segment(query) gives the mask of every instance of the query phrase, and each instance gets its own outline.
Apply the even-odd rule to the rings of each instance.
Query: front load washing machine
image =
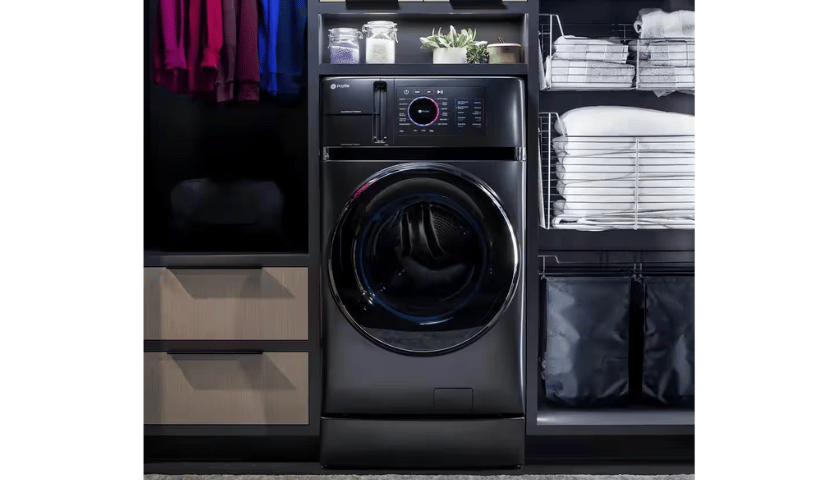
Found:
[[[324,383],[321,428],[321,463],[329,467],[500,467],[522,464],[524,456],[524,283],[522,279],[525,214],[525,182],[524,83],[514,77],[330,77],[321,81],[322,207],[323,256],[322,308]]]

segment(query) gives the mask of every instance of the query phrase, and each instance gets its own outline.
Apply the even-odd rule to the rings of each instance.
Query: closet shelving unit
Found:
[[[305,340],[244,340],[240,339],[186,340],[144,338],[144,354],[183,352],[201,357],[252,352],[271,354],[291,352],[307,354],[308,391],[304,400],[307,422],[298,424],[144,424],[145,461],[235,460],[254,455],[278,455],[270,452],[288,452],[288,459],[309,460],[301,446],[317,448],[320,411],[320,304],[318,295],[320,282],[318,210],[318,166],[308,161],[307,149],[292,145],[296,132],[288,130],[308,115],[305,97],[296,105],[288,105],[263,95],[259,104],[217,105],[213,102],[168,92],[155,84],[151,70],[151,57],[159,0],[144,0],[145,29],[144,85],[145,129],[146,236],[143,259],[145,271],[164,269],[201,274],[205,272],[259,272],[265,268],[306,270],[307,301],[299,306],[305,313]],[[287,181],[294,189],[281,185],[285,198],[284,215],[285,231],[293,236],[275,249],[259,250],[237,241],[230,250],[216,251],[200,248],[191,249],[189,244],[170,249],[165,234],[156,233],[166,229],[168,192],[179,181],[203,176],[202,168],[196,167],[205,153],[194,149],[214,136],[205,130],[215,122],[232,131],[233,141],[242,147],[263,141],[276,158],[266,158],[248,172],[258,178]]]
[[[507,41],[521,43],[525,52],[529,44],[527,2],[509,2],[483,5],[479,3],[471,8],[445,2],[386,3],[361,9],[350,3],[319,3],[317,13],[312,12],[310,25],[317,26],[310,35],[311,44],[317,46],[310,55],[317,65],[316,77],[351,75],[502,75],[524,76],[528,74],[528,61],[518,64],[432,64],[432,50],[421,49],[420,36],[427,36],[439,28],[448,31],[450,24],[457,29],[476,28],[478,39],[494,43],[497,37],[503,37]],[[330,64],[328,47],[328,33],[331,28],[350,27],[361,31],[363,24],[376,20],[388,20],[397,23],[396,63],[392,64],[366,64],[364,46],[361,51],[359,64]]]
[[[318,84],[323,77],[350,75],[395,75],[418,76],[500,75],[521,77],[526,81],[527,97],[526,128],[530,131],[536,129],[539,97],[537,35],[539,2],[535,0],[508,2],[455,1],[393,2],[382,3],[328,2],[309,0],[308,62],[310,90],[308,94],[309,116],[309,162],[317,167],[320,161],[319,143],[320,137]],[[451,24],[458,30],[465,28],[476,28],[478,39],[494,43],[499,35],[509,42],[521,43],[523,50],[523,63],[504,65],[477,64],[455,65],[432,64],[432,51],[420,49],[419,37],[429,35],[433,28],[447,30]],[[364,63],[364,44],[362,44],[360,65],[331,65],[326,47],[328,43],[328,29],[338,27],[351,27],[359,29],[370,20],[389,20],[397,23],[398,39],[395,65],[369,65]],[[536,167],[537,138],[529,135],[527,142],[528,169],[527,180],[529,192],[538,185],[539,177]],[[538,211],[529,204],[527,208],[527,234],[525,240],[527,252],[537,252]],[[526,284],[528,317],[536,318],[539,313],[536,280]],[[536,256],[526,262],[526,274],[536,279],[537,269]]]
[[[225,340],[178,343],[150,340],[144,343],[145,351],[158,352],[177,347],[199,347],[210,351],[248,349],[260,346],[266,351],[306,351],[309,355],[309,420],[307,425],[146,425],[146,459],[151,451],[166,453],[168,461],[196,459],[218,461],[240,456],[250,461],[280,461],[317,462],[322,389],[320,311],[323,234],[320,230],[319,83],[324,76],[357,75],[512,75],[524,77],[527,87],[527,158],[527,221],[525,271],[527,330],[526,355],[526,453],[529,458],[557,458],[566,452],[586,460],[601,455],[611,458],[626,452],[634,460],[646,455],[654,457],[667,450],[669,459],[684,459],[689,445],[664,436],[688,430],[681,421],[639,413],[636,417],[606,412],[569,412],[548,407],[542,399],[538,365],[542,312],[540,272],[544,272],[543,255],[563,261],[626,266],[655,252],[666,256],[693,253],[694,231],[619,231],[589,232],[541,229],[538,193],[541,178],[538,162],[538,111],[560,112],[582,106],[604,104],[642,106],[693,114],[693,98],[679,93],[658,99],[648,91],[539,92],[539,13],[556,13],[585,21],[601,21],[597,15],[614,15],[604,23],[620,23],[640,8],[670,5],[634,0],[495,1],[353,2],[308,0],[307,35],[307,88],[304,101],[306,121],[306,164],[302,168],[305,201],[286,208],[304,209],[308,224],[293,226],[306,232],[305,239],[293,252],[161,252],[153,245],[143,254],[146,267],[233,269],[271,267],[302,267],[308,269],[308,339],[259,342]],[[495,41],[497,24],[507,29],[502,36],[523,46],[524,64],[515,65],[432,65],[430,52],[420,51],[418,37],[428,35],[432,28],[451,26],[477,27],[480,39]],[[327,27],[361,25],[376,18],[397,21],[399,30],[398,63],[393,65],[330,65],[326,59]],[[147,46],[151,45],[158,0],[145,0]],[[158,111],[171,115],[190,102],[182,99],[179,106],[147,108],[147,133]],[[146,57],[146,99],[151,89],[150,59]],[[289,124],[295,127],[304,123],[297,115]],[[181,152],[172,152],[172,162],[178,164]],[[280,125],[264,125],[274,133]],[[154,175],[147,173],[147,182],[154,181]],[[230,473],[245,473],[233,467]],[[400,59],[400,51],[410,54]],[[270,109],[264,114],[271,119]]]
[[[604,105],[629,106],[690,114],[694,114],[694,96],[679,92],[660,97],[637,88],[634,75],[633,86],[620,88],[565,88],[556,86],[538,92],[538,126],[528,130],[538,144],[530,163],[529,205],[533,226],[528,257],[531,267],[528,272],[528,323],[526,357],[527,389],[527,434],[530,438],[552,440],[556,446],[566,437],[570,446],[583,437],[603,438],[604,445],[615,439],[624,449],[632,443],[658,446],[663,451],[674,445],[674,455],[693,459],[694,410],[689,408],[665,408],[646,406],[635,406],[620,408],[570,408],[557,405],[546,399],[540,364],[545,337],[545,304],[544,277],[588,272],[632,274],[637,268],[647,272],[665,271],[694,272],[694,229],[610,229],[599,231],[544,228],[539,225],[551,225],[545,208],[547,170],[542,170],[536,157],[546,138],[539,133],[549,125],[540,125],[539,121],[550,117],[550,112],[562,113],[580,107]],[[597,38],[616,37],[626,44],[636,36],[631,24],[641,8],[658,8],[668,11],[694,8],[693,0],[653,1],[568,0],[561,2],[541,0],[538,13],[538,28],[534,33],[537,54],[544,60],[550,55],[554,40],[560,35],[557,19],[563,19],[564,34]],[[537,62],[528,68],[532,77],[545,76],[544,65],[537,56]],[[627,64],[637,64],[632,52]]]

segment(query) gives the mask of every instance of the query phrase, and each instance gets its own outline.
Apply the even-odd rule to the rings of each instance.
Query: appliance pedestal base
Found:
[[[524,463],[525,417],[502,418],[448,419],[327,418],[321,417],[321,443],[320,462],[326,468],[493,468],[518,467]]]

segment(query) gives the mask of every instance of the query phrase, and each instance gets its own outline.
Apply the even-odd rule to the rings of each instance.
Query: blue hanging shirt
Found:
[[[260,0],[260,15],[258,33],[261,87],[273,95],[284,94],[299,94],[300,84],[305,77],[304,68],[306,51],[305,46],[305,29],[307,17],[307,0]]]

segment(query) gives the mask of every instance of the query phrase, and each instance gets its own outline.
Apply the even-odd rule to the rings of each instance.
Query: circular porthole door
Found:
[[[368,338],[383,347],[409,354],[440,354],[465,346],[487,331],[510,302],[518,279],[519,259],[517,240],[510,222],[495,195],[486,185],[467,173],[446,165],[414,163],[386,168],[367,180],[352,196],[343,210],[333,232],[327,260],[332,294],[349,321]]]

